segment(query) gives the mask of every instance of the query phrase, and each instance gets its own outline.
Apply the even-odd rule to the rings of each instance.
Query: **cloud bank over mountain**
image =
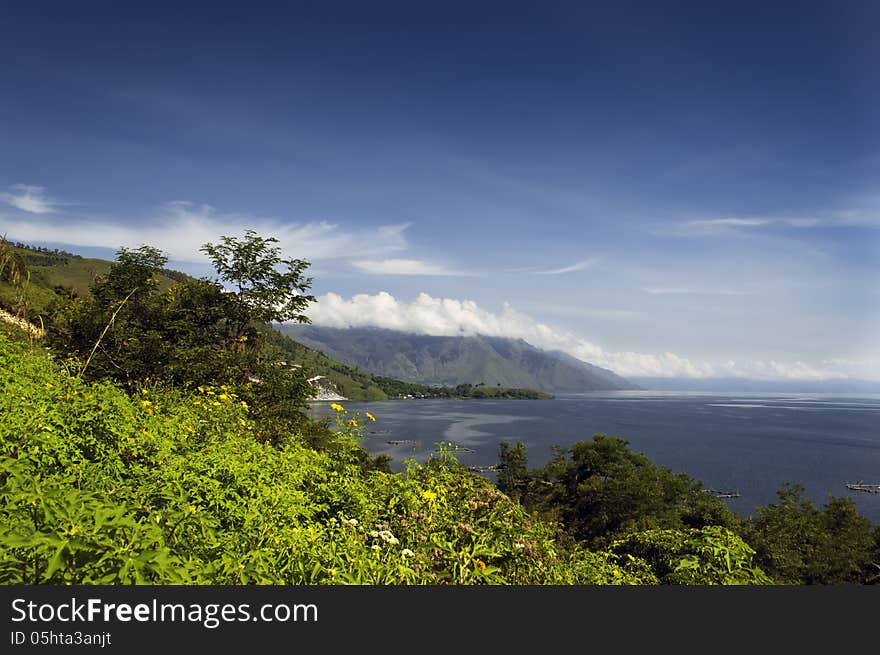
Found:
[[[475,301],[433,297],[422,292],[412,301],[401,300],[386,292],[374,294],[357,294],[348,299],[334,293],[323,294],[307,313],[315,325],[339,328],[374,327],[434,336],[461,336],[480,335],[522,339],[533,345],[546,350],[560,350],[581,360],[609,369],[625,377],[678,377],[701,378],[734,376],[761,379],[784,379],[817,380],[849,377],[855,363],[837,360],[813,364],[800,361],[786,362],[771,359],[740,362],[729,360],[717,362],[696,361],[672,352],[648,353],[626,351],[611,352],[581,336],[547,325],[505,303],[500,312],[494,313],[481,307]]]

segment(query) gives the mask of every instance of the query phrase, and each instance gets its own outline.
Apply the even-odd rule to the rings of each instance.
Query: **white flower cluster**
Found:
[[[378,530],[373,530],[370,532],[370,536],[376,538],[380,538],[386,543],[394,545],[399,544],[399,540],[388,530],[376,531]]]

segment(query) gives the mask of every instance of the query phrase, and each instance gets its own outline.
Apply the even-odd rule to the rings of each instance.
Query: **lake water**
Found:
[[[742,497],[724,500],[730,509],[746,517],[758,506],[777,502],[776,492],[784,481],[803,483],[807,497],[822,507],[830,495],[852,498],[862,515],[880,525],[880,495],[848,490],[846,482],[880,483],[880,395],[700,393],[627,391],[556,396],[555,400],[406,400],[342,403],[349,412],[372,412],[378,421],[369,425],[364,447],[373,455],[384,453],[394,458],[393,468],[401,471],[405,459],[424,461],[440,441],[450,441],[467,450],[458,453],[458,461],[467,466],[497,465],[499,441],[524,442],[531,467],[541,466],[553,456],[553,445],[565,447],[598,433],[625,438],[632,450],[644,453],[654,462],[702,481],[706,487],[740,493]],[[310,413],[317,418],[334,414],[328,403],[315,403]]]

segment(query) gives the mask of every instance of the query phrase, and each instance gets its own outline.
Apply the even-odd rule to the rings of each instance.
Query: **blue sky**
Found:
[[[625,374],[880,379],[880,49],[873,30],[880,21],[880,4],[869,2],[784,3],[722,2],[249,3],[245,5],[84,2],[32,2],[5,9],[0,34],[0,227],[7,237],[111,257],[117,247],[152,243],[168,252],[175,268],[207,274],[197,245],[250,228],[279,237],[287,255],[312,261],[316,324],[393,326],[439,334],[479,331],[525,338],[542,347],[557,347]]]

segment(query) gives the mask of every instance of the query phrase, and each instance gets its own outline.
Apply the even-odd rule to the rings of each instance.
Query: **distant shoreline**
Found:
[[[310,399],[309,403],[355,402],[361,403],[366,402],[379,402],[398,401],[421,400],[556,400],[556,396],[542,392],[536,392],[534,396],[524,396],[518,397],[506,395],[482,396],[467,395],[445,396],[407,396],[389,397],[384,399],[374,400],[355,400],[342,397]]]

